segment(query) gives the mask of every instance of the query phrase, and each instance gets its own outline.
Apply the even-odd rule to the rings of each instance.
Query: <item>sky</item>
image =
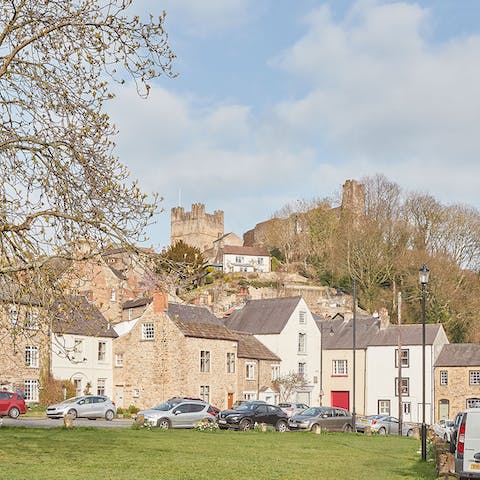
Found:
[[[159,249],[170,243],[170,208],[181,205],[188,212],[192,203],[204,203],[207,211],[224,210],[226,232],[244,233],[287,204],[302,200],[336,196],[345,180],[382,174],[406,191],[426,192],[445,204],[464,203],[480,208],[479,184],[480,167],[480,3],[476,0],[330,0],[136,0],[135,10],[142,15],[167,11],[168,41],[178,57],[174,66],[178,78],[161,77],[154,83],[148,100],[137,97],[134,85],[127,84],[109,105],[109,112],[118,129],[117,154],[146,193],[157,192],[163,199],[159,206],[163,211],[149,230],[150,244]]]

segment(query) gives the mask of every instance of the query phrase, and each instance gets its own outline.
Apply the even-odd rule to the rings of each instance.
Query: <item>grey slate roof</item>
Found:
[[[298,296],[296,297],[274,298],[270,299],[254,300],[247,301],[243,308],[234,311],[229,317],[225,319],[225,323],[228,328],[254,334],[277,334],[282,331],[299,302],[302,297]]]
[[[369,344],[371,346],[390,346],[398,344],[398,329],[401,328],[402,345],[422,345],[422,324],[405,324],[400,326],[394,325],[390,325],[387,329],[379,331]],[[428,324],[426,327],[426,345],[432,345],[439,332],[442,327],[438,324]]]
[[[436,367],[459,366],[459,367],[468,366],[480,366],[480,344],[445,344],[435,364]]]
[[[171,320],[177,320],[183,322],[187,322],[218,325],[224,326],[223,322],[216,317],[208,308],[199,306],[178,304],[174,303],[169,303],[167,313]]]
[[[246,255],[257,256],[270,256],[269,251],[263,248],[244,246],[225,245],[222,250],[224,254]]]
[[[210,323],[204,323],[192,321],[186,321],[174,320],[172,319],[175,324],[185,336],[189,337],[213,339],[236,341],[238,336],[222,325],[218,325]]]
[[[237,336],[238,342],[238,346],[237,357],[242,358],[256,359],[261,360],[265,360],[280,361],[281,359],[250,333],[240,332],[234,332]]]
[[[54,320],[52,324],[52,332],[59,333],[90,336],[116,338],[118,335],[97,307],[87,301],[85,297],[81,296],[69,296],[64,302],[60,301],[55,302],[54,307]]]

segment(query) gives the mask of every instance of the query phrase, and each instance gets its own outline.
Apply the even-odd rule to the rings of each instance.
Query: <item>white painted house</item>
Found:
[[[234,311],[226,320],[227,327],[234,330],[243,331],[251,333],[270,350],[276,354],[281,360],[279,369],[272,367],[272,377],[284,375],[293,372],[302,374],[306,381],[306,385],[296,391],[290,400],[315,405],[319,404],[320,342],[320,332],[308,307],[302,297],[288,297],[248,301],[242,308]]]
[[[422,373],[422,324],[396,326],[392,325],[380,330],[369,342],[366,352],[366,383],[365,387],[366,405],[366,414],[386,414],[398,417],[399,410],[398,391],[398,348],[399,328],[401,331],[401,361],[402,367],[401,382],[403,416],[405,421],[422,422],[422,392],[423,388]],[[426,424],[434,423],[434,413],[431,405],[435,405],[434,392],[434,365],[444,345],[449,343],[443,327],[439,324],[428,324],[426,328],[426,360],[425,369],[426,373],[425,396]]]
[[[228,273],[235,272],[256,272],[267,273],[271,271],[271,258],[268,251],[264,249],[255,247],[248,247],[232,245],[226,245],[221,248],[219,252],[221,256],[221,262],[223,266],[223,271]]]
[[[72,381],[76,388],[76,395],[82,395],[86,392],[112,397],[113,391],[113,341],[118,335],[99,310],[84,297],[72,297],[67,304],[57,305],[55,318],[52,326],[51,351],[51,372],[55,378]]]

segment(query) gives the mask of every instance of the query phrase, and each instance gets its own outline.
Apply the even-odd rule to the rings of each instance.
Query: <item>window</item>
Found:
[[[244,392],[243,395],[243,399],[246,400],[256,400],[256,392]]]
[[[401,352],[401,367],[404,368],[408,368],[409,366],[409,350],[407,349],[402,349]],[[395,367],[398,368],[398,349],[396,349],[395,352]]]
[[[440,373],[440,385],[444,386],[448,385],[448,371],[446,370],[441,370]]]
[[[208,351],[201,351],[200,354],[200,372],[210,372],[210,352]]]
[[[24,386],[25,400],[34,402],[38,401],[38,380],[25,380],[24,382]]]
[[[17,308],[13,306],[11,306],[9,310],[9,317],[11,328],[15,328],[18,326],[18,322],[19,314]]]
[[[155,338],[154,331],[154,326],[153,322],[150,322],[142,324],[142,340],[152,340]]]
[[[123,367],[123,353],[119,353],[115,354],[115,366],[118,367]]]
[[[480,385],[480,370],[473,370],[469,372],[470,384],[471,385]]]
[[[27,329],[34,330],[38,330],[39,326],[38,313],[34,311],[29,311],[26,316],[25,321],[25,328]]]
[[[378,414],[381,415],[390,415],[390,400],[378,400]]]
[[[77,378],[78,379],[73,379],[73,381],[75,389],[75,396],[81,396],[82,394],[82,380]]]
[[[302,324],[306,324],[306,312],[304,311],[299,311],[299,323]]]
[[[306,363],[304,362],[299,362],[298,365],[298,375],[302,377],[305,377],[306,373]]]
[[[134,398],[138,398],[140,396],[140,392],[138,388],[134,388],[132,391],[132,395]]]
[[[235,373],[235,353],[227,353],[227,373]]]
[[[116,289],[114,288],[111,289],[111,294],[110,301],[112,302],[116,302],[117,297],[116,294]]]
[[[73,356],[73,360],[78,361],[83,361],[83,340],[79,339],[75,339],[74,341]]]
[[[411,403],[409,402],[404,402],[403,404],[402,402],[403,408],[403,414],[408,415],[412,414],[411,413]]]
[[[200,387],[200,398],[204,401],[208,403],[209,403],[210,397],[210,390],[208,385],[203,385],[201,386]]]
[[[97,395],[105,395],[106,379],[104,378],[101,378],[97,379]]]
[[[106,343],[104,342],[98,342],[98,360],[99,362],[103,362],[106,361]]]
[[[304,333],[299,333],[298,336],[298,353],[306,353],[306,334]]]
[[[243,263],[244,261],[244,257],[242,256],[236,256],[235,262],[238,263]]]
[[[262,257],[258,257],[257,260],[257,264],[259,265],[263,265],[264,261],[264,258]]]
[[[271,368],[271,377],[272,381],[277,380],[280,376],[280,365],[272,365]]]
[[[25,365],[28,367],[34,368],[38,368],[39,364],[39,362],[38,347],[32,346],[26,346],[25,349]]]
[[[333,375],[336,376],[347,376],[348,374],[348,364],[347,360],[333,360]]]
[[[480,408],[480,398],[468,398],[466,401],[466,408]]]
[[[249,380],[254,380],[255,378],[255,364],[253,363],[247,363],[245,364],[246,370],[246,379]]]
[[[408,396],[409,394],[409,378],[407,377],[402,377],[401,380],[401,395],[404,396]],[[398,396],[398,382],[399,380],[397,376],[395,379],[395,395]]]

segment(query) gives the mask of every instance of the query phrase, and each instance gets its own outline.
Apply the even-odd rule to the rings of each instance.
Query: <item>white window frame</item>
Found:
[[[306,377],[307,370],[307,366],[306,362],[298,362],[298,375],[304,378]]]
[[[73,359],[76,361],[83,361],[84,356],[83,355],[83,346],[84,342],[83,339],[74,339],[73,355]]]
[[[243,394],[243,399],[248,401],[249,400],[256,400],[257,398],[257,392],[253,391],[244,391]]]
[[[137,388],[133,388],[132,391],[132,397],[137,398],[140,396],[140,390]]]
[[[97,358],[98,362],[106,362],[107,356],[107,343],[103,341],[99,341],[98,343]]]
[[[200,353],[200,372],[205,373],[206,373],[210,372],[210,368],[211,360],[210,351],[205,350],[201,350]]]
[[[480,398],[467,398],[466,401],[466,408],[480,408]]]
[[[409,377],[403,377],[402,375],[401,380],[401,393],[402,397],[404,396],[408,397],[409,396],[410,388]],[[398,396],[399,394],[398,386],[399,382],[399,378],[395,376],[395,395]]]
[[[18,327],[19,313],[18,309],[14,306],[10,306],[9,311],[9,319],[11,328],[16,328]]]
[[[410,415],[411,413],[411,403],[409,402],[402,402],[403,414],[406,415]]]
[[[302,310],[300,310],[299,313],[299,324],[304,325],[306,324],[306,320],[307,312]]]
[[[299,332],[298,335],[298,342],[297,347],[298,349],[298,353],[303,354],[305,354],[307,351],[307,336],[305,332]]]
[[[38,380],[34,379],[26,379],[28,380],[24,380],[24,387],[25,401],[30,402],[38,402],[39,384]]]
[[[274,381],[280,378],[280,365],[276,364],[278,365],[271,365],[271,380]]]
[[[403,349],[402,347],[401,352],[401,367],[404,368],[409,368],[409,359],[410,361],[409,353],[409,349]],[[398,368],[398,347],[395,351],[395,368]]]
[[[115,356],[115,366],[118,367],[123,367],[123,353],[116,353]]]
[[[154,323],[152,322],[146,322],[142,324],[142,340],[154,340],[155,338],[155,332]]]
[[[447,386],[448,384],[448,370],[440,370],[439,377],[439,384],[442,386]]]
[[[469,373],[469,384],[472,385],[480,385],[480,370],[470,370]]]
[[[390,415],[391,409],[391,401],[386,399],[380,399],[382,400],[378,400],[378,414],[381,415]]]
[[[201,385],[200,388],[200,398],[204,401],[208,403],[210,403],[210,386],[208,385]]]
[[[83,391],[82,384],[82,379],[80,378],[74,378],[73,381],[75,388],[75,396],[81,396]]]
[[[346,359],[336,359],[338,360],[333,360],[333,376],[348,376],[348,360]]]
[[[227,364],[226,363],[227,370],[226,368],[227,373],[235,373],[236,369],[236,358],[235,353],[231,352],[227,352],[226,356],[227,356],[226,360]]]
[[[97,381],[97,395],[105,395],[106,393],[106,378],[98,378]]]
[[[245,376],[246,380],[254,380],[255,378],[255,363],[253,362],[246,362],[245,365]]]
[[[112,288],[110,294],[111,292],[110,300],[111,302],[115,302],[117,301],[117,297],[116,290],[115,288]]]
[[[34,346],[26,346],[25,348],[25,352],[24,356],[25,364],[28,368],[38,368],[39,366],[39,351],[38,347]]]
[[[25,325],[25,329],[30,330],[39,330],[40,324],[39,326],[38,312],[31,310],[27,312],[24,325]]]

